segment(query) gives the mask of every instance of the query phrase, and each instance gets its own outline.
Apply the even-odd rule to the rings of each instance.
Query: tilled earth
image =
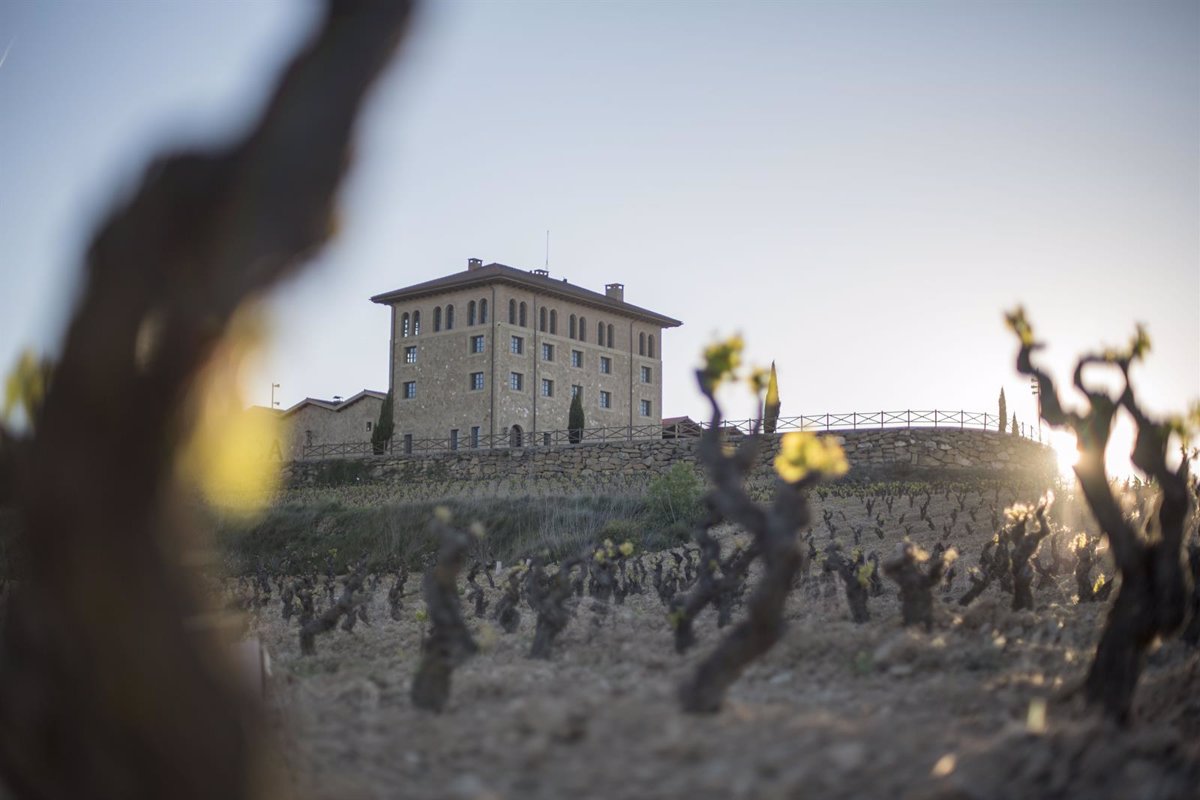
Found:
[[[549,662],[527,658],[535,619],[523,604],[520,628],[511,635],[464,609],[481,651],[454,672],[451,703],[441,715],[416,710],[407,696],[421,647],[419,575],[410,580],[401,622],[388,617],[386,578],[371,590],[370,625],[319,636],[316,656],[300,657],[295,620],[285,625],[276,602],[258,611],[250,625],[274,658],[268,701],[283,774],[281,794],[322,798],[892,798],[1200,798],[1200,655],[1174,641],[1154,651],[1139,686],[1135,724],[1119,730],[1084,709],[1078,694],[1107,606],[1073,602],[1070,577],[1036,593],[1036,611],[1009,612],[1010,598],[994,586],[965,610],[955,602],[967,587],[961,577],[939,606],[933,631],[902,629],[894,586],[870,602],[872,621],[861,626],[850,622],[841,586],[815,569],[791,597],[784,639],[732,687],[723,710],[712,716],[683,715],[675,698],[678,686],[723,634],[709,611],[697,623],[698,644],[687,656],[675,654],[665,610],[651,587],[598,615],[590,598],[581,599]],[[976,560],[983,536],[966,545],[960,572]]]

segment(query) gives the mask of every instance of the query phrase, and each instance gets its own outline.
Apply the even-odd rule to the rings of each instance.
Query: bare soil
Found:
[[[993,585],[968,609],[956,605],[986,534],[960,535],[959,579],[938,607],[933,631],[902,629],[894,586],[870,602],[871,622],[852,624],[840,583],[815,569],[790,598],[784,640],[734,684],[723,710],[712,716],[684,715],[675,700],[678,686],[721,636],[711,610],[697,621],[698,646],[684,657],[675,654],[664,608],[650,587],[598,619],[589,597],[581,599],[549,662],[527,658],[535,620],[526,605],[518,632],[510,634],[464,610],[482,651],[454,672],[452,699],[442,715],[416,710],[407,696],[421,646],[419,575],[410,580],[402,622],[388,618],[385,580],[373,588],[369,625],[318,637],[316,656],[300,657],[295,619],[285,626],[276,600],[251,617],[250,633],[261,638],[274,659],[268,706],[282,767],[281,795],[328,798],[787,798],[1090,798],[1200,798],[1200,654],[1172,641],[1155,650],[1140,683],[1133,727],[1120,730],[1084,709],[1078,692],[1101,627],[1106,605],[1074,603],[1069,575],[1054,588],[1035,590],[1036,611],[1010,612],[1010,597]],[[900,534],[866,535],[862,545],[888,555]],[[830,498],[823,505],[846,510],[851,521],[866,517],[859,500]]]

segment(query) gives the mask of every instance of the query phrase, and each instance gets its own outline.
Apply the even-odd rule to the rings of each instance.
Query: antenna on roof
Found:
[[[549,262],[549,252],[550,232],[548,229],[546,232],[546,252],[545,263],[544,267],[548,272]]]

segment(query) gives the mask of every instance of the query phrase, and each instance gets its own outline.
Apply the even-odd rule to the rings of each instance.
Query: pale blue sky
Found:
[[[993,410],[1001,385],[1021,420],[1034,418],[1027,384],[1013,373],[1014,341],[1002,326],[1002,311],[1021,301],[1052,347],[1046,356],[1063,375],[1070,355],[1099,342],[1122,343],[1139,320],[1148,323],[1156,350],[1137,377],[1154,409],[1178,409],[1200,394],[1200,4],[1193,2],[886,3],[442,2],[425,7],[409,49],[378,87],[361,128],[357,160],[343,197],[342,231],[317,268],[271,301],[277,337],[249,399],[265,404],[273,380],[285,407],[303,398],[387,387],[388,313],[368,296],[463,269],[468,256],[530,269],[543,266],[546,229],[551,229],[550,272],[592,289],[623,281],[628,300],[685,321],[664,337],[665,415],[704,413],[690,373],[713,332],[743,332],[753,361],[779,363],[784,413],[917,408]],[[238,130],[282,59],[314,21],[307,2],[8,2],[0,9],[0,205],[0,365],[9,365],[23,344],[54,351],[72,297],[82,250],[100,212],[135,181],[150,152],[170,143],[200,142]],[[731,416],[748,415],[749,405],[731,403]]]

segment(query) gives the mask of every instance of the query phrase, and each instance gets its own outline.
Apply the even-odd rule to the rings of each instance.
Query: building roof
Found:
[[[569,283],[564,279],[558,279],[496,263],[491,264],[373,296],[371,302],[389,305],[443,292],[499,282],[507,283],[633,317],[667,328],[681,326],[681,321]]]
[[[343,410],[363,399],[370,397],[381,401],[386,399],[386,393],[373,390],[364,390],[349,398],[339,401],[314,398],[306,398],[282,412],[284,416],[290,415],[309,405],[316,406],[334,412]]]

